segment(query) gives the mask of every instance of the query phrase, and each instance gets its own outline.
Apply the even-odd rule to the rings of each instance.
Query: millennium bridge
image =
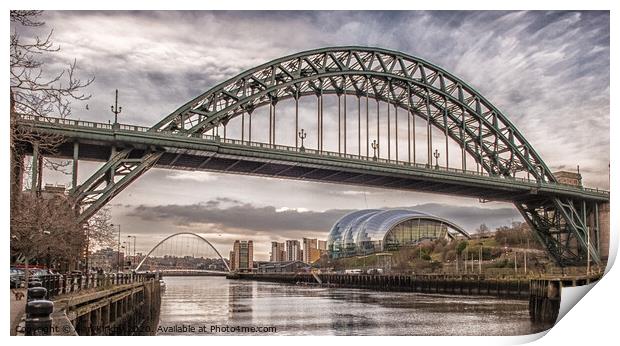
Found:
[[[472,87],[447,71],[422,59],[396,51],[367,47],[330,47],[298,53],[277,59],[243,72],[225,81],[186,103],[150,128],[120,123],[116,119],[112,124],[46,117],[18,116],[17,124],[20,130],[43,136],[58,136],[63,141],[54,151],[45,151],[34,141],[16,143],[23,156],[32,156],[32,188],[37,190],[42,156],[73,160],[71,199],[80,211],[80,220],[85,221],[150,168],[221,172],[436,193],[478,198],[483,201],[506,201],[514,204],[554,260],[561,266],[583,264],[589,259],[597,263],[608,254],[601,247],[601,237],[609,234],[608,223],[601,222],[601,208],[608,208],[609,192],[561,183],[526,139],[502,112]],[[80,160],[101,161],[103,166],[78,186],[78,164]],[[21,185],[23,171],[18,170],[12,179]]]

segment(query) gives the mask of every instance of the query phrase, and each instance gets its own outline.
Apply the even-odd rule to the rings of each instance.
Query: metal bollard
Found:
[[[71,278],[69,275],[65,275],[63,276],[64,280],[63,285],[65,295],[66,294],[70,293],[71,289]]]
[[[56,275],[49,275],[49,279],[48,297],[50,298],[56,295]]]
[[[47,274],[45,277],[45,283],[44,287],[48,290],[48,293],[53,290],[53,284],[54,276],[50,274]]]
[[[56,274],[54,278],[54,296],[62,294],[61,293],[61,283],[62,277],[60,274]]]
[[[44,336],[52,334],[52,318],[49,316],[53,313],[54,305],[52,301],[41,299],[28,301],[26,305],[25,334],[27,336]],[[36,290],[36,295],[40,296],[41,295],[45,296],[48,292],[42,287],[37,287],[29,289],[29,296],[31,295],[30,290]]]
[[[68,293],[75,292],[75,282],[76,280],[74,275],[70,274],[69,276],[68,274]]]
[[[29,301],[45,299],[47,295],[47,290],[43,287],[30,287],[27,291],[27,301]]]
[[[41,282],[40,279],[36,278],[30,278],[28,282],[27,283],[27,288],[36,287],[43,287]]]
[[[54,276],[50,274],[46,274],[45,277],[44,282],[45,282],[44,286],[48,291],[48,293],[53,290],[53,284]]]

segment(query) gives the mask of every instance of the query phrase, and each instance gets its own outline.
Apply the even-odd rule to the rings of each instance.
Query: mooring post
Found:
[[[47,290],[41,286],[41,282],[35,281],[28,282],[29,287],[27,293],[27,302],[25,310],[26,314],[25,325],[25,336],[51,335],[52,331],[52,320],[50,316],[53,311],[54,305],[52,301],[47,300]]]

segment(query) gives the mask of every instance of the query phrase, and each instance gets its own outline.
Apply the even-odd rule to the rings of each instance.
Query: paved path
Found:
[[[11,289],[10,292],[10,335],[16,335],[16,327],[20,322],[22,317],[25,312],[26,299],[25,294],[26,296],[26,289],[21,288],[19,289]],[[15,299],[14,291],[20,291],[24,293],[24,297],[20,300]]]

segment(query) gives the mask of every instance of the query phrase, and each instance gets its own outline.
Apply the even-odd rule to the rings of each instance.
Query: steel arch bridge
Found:
[[[512,202],[535,231],[536,236],[560,265],[582,264],[590,253],[595,263],[600,261],[600,245],[599,204],[609,202],[609,192],[559,183],[540,156],[505,115],[472,87],[447,71],[422,59],[399,52],[371,47],[329,47],[295,54],[277,59],[241,73],[214,87],[180,107],[150,128],[115,123],[107,124],[49,118],[22,116],[19,125],[32,131],[61,135],[67,140],[55,153],[40,153],[36,145],[24,143],[24,152],[33,154],[34,162],[43,154],[73,159],[74,165],[72,197],[81,210],[80,218],[84,221],[151,167],[194,170],[205,170],[440,193]],[[104,165],[81,185],[77,186],[77,163],[80,159],[105,161]],[[309,117],[300,112],[300,103],[315,99],[315,114]],[[295,129],[285,132],[277,129],[294,116]],[[268,125],[256,126],[262,117],[259,111],[268,109]],[[315,139],[316,146],[304,146],[304,140],[310,132]],[[287,104],[291,110],[283,115],[277,112],[277,105]],[[337,98],[337,119],[331,112],[330,101]],[[300,123],[312,121],[313,130],[300,128]],[[355,114],[347,113],[347,104],[352,98]],[[437,145],[432,142],[438,135],[446,138]],[[264,133],[268,139],[263,141],[255,139]],[[283,132],[290,144],[282,145]],[[439,166],[440,148],[445,159]],[[422,146],[426,154],[416,156]],[[327,148],[336,142],[337,150]],[[331,128],[336,121],[337,131]]]
[[[170,235],[166,237],[157,243],[146,255],[138,264],[134,270],[139,271],[142,266],[152,253],[164,243],[170,239],[182,235],[190,235],[195,237],[207,244],[213,249],[222,261],[230,273],[230,268],[229,266],[219,252],[208,240],[201,236],[195,233],[189,232],[179,232]]]

